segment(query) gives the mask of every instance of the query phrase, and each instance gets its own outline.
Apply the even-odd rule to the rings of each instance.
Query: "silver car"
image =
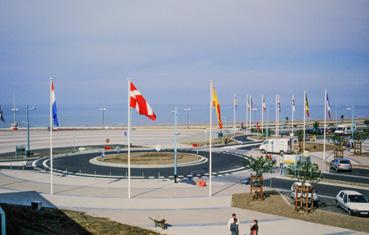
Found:
[[[336,172],[341,171],[352,171],[352,165],[349,159],[345,158],[337,158],[331,161],[330,167],[334,169]]]

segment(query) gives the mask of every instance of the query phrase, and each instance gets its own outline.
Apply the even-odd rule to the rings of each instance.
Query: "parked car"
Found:
[[[291,199],[295,200],[296,194],[296,187],[301,186],[302,184],[302,182],[294,182],[291,186],[290,192],[291,191],[290,195]],[[314,190],[313,194],[314,206],[318,206],[319,202],[319,200],[318,196]],[[305,181],[305,185],[308,186],[313,186],[310,183],[306,182]],[[308,193],[308,198],[311,199],[311,193]],[[301,193],[297,193],[299,194],[296,196],[300,197],[301,195]],[[305,198],[305,195],[302,196]]]
[[[337,194],[336,199],[336,203],[337,207],[341,207],[344,210],[350,215],[354,215],[369,216],[369,203],[367,197],[356,191],[346,190],[342,190]]]
[[[332,159],[330,166],[332,168],[337,172],[340,171],[352,171],[352,165],[349,159],[345,158],[337,158],[333,160]]]

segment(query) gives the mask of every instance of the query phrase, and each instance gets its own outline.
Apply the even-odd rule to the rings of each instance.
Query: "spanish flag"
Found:
[[[310,112],[308,100],[306,92],[305,95],[305,112],[308,118],[310,116]]]
[[[214,86],[212,86],[212,95],[213,107],[215,107],[217,115],[218,121],[219,130],[220,128],[221,130],[223,126],[222,122],[221,117],[220,107],[218,99]]]

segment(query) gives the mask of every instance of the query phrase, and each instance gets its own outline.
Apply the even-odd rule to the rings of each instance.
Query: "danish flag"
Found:
[[[152,120],[156,120],[156,116],[152,109],[148,103],[135,86],[131,81],[130,84],[130,90],[129,88],[130,94],[130,107],[132,108],[136,108],[136,109],[140,115],[144,115],[148,117],[148,118]]]

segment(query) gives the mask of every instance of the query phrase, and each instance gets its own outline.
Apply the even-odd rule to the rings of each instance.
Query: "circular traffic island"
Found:
[[[132,178],[173,178],[176,171],[179,178],[192,177],[208,177],[209,169],[209,152],[196,150],[182,149],[178,150],[177,155],[177,161],[175,165],[174,160],[174,151],[171,149],[158,152],[154,150],[132,150],[131,155],[130,169]],[[112,151],[105,152],[105,156],[98,152],[92,153],[78,153],[71,155],[58,156],[53,160],[54,172],[62,173],[64,175],[75,175],[93,177],[127,178],[128,174],[127,152],[121,152]],[[213,152],[212,163],[212,172],[213,176],[219,176],[245,170],[245,160],[244,156],[239,154],[226,152]],[[31,163],[39,170],[50,170],[50,158],[42,158]]]
[[[133,152],[130,154],[131,160],[131,165],[148,166],[169,165],[174,164],[174,156],[173,152]],[[110,154],[103,157],[97,158],[98,161],[106,163],[119,164],[124,164],[124,165],[128,164],[128,153],[122,153],[120,154]],[[176,161],[179,165],[197,162],[202,159],[201,156],[189,153],[177,153]]]

